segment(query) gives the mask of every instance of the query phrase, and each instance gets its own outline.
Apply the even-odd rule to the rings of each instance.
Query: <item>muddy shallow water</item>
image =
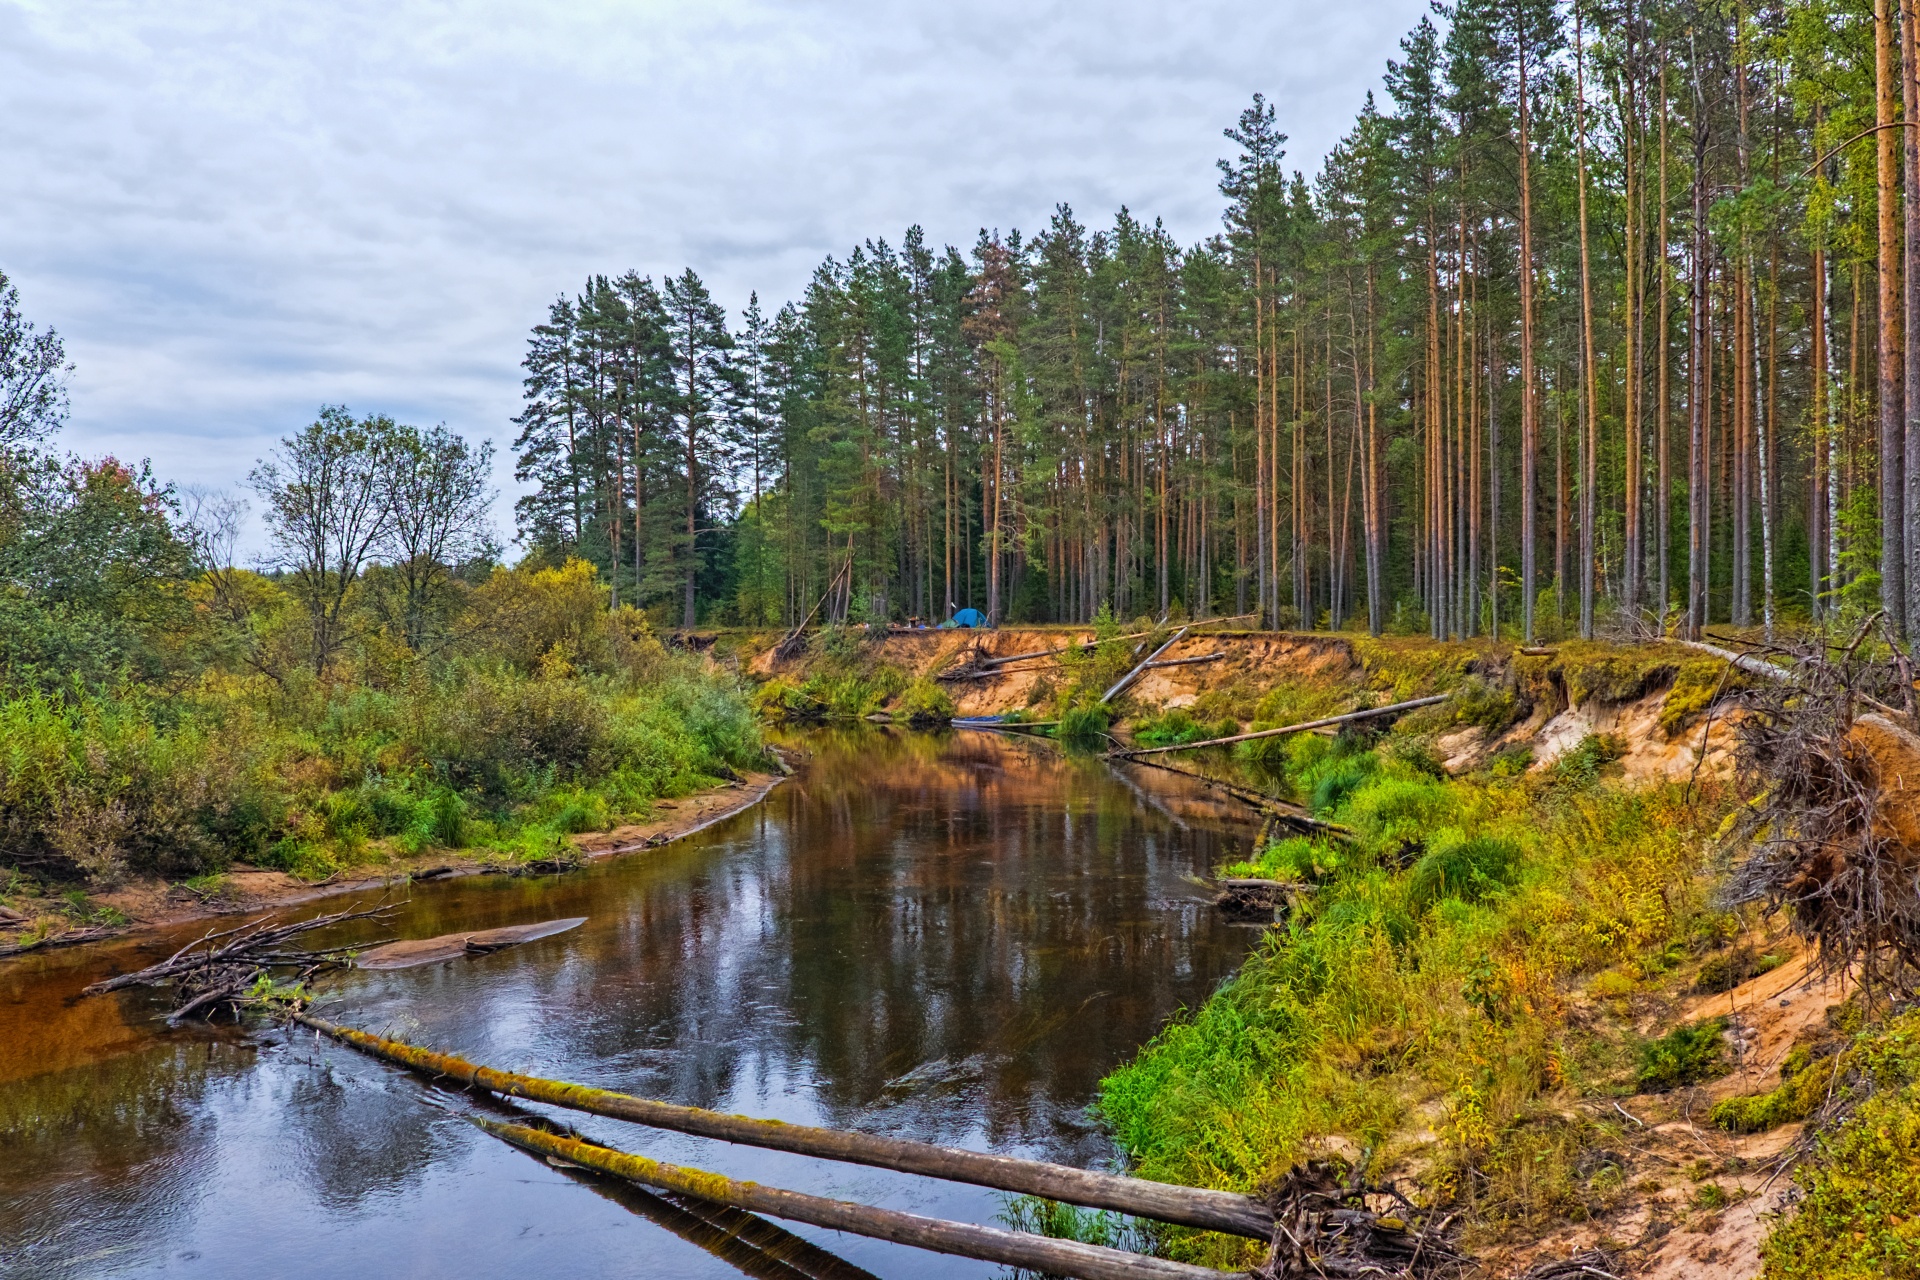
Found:
[[[810,763],[759,806],[677,844],[556,878],[472,878],[420,885],[386,934],[412,938],[568,916],[589,917],[580,929],[489,956],[330,980],[321,1010],[333,1018],[499,1065],[707,1107],[1106,1167],[1113,1149],[1085,1112],[1103,1074],[1127,1059],[1176,1009],[1198,1003],[1238,964],[1256,935],[1218,919],[1198,878],[1251,841],[1243,815],[1164,773],[1065,760],[1048,747],[994,734],[915,735],[863,730],[809,735]],[[307,1034],[164,1028],[148,994],[77,998],[85,983],[163,955],[206,926],[107,948],[48,954],[0,967],[0,1276],[414,1277],[739,1276],[679,1221],[662,1225],[476,1130],[466,1100]],[[775,1185],[959,1219],[993,1223],[1004,1198],[988,1191],[575,1117],[582,1132],[633,1151]],[[993,1276],[998,1268],[800,1226],[795,1231],[880,1277]]]

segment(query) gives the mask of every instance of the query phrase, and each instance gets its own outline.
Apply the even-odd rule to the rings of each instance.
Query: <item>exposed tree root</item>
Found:
[[[1268,1259],[1253,1273],[1262,1280],[1342,1280],[1349,1277],[1407,1278],[1450,1277],[1461,1274],[1470,1261],[1450,1243],[1453,1215],[1438,1215],[1415,1205],[1392,1184],[1368,1185],[1357,1168],[1344,1183],[1330,1163],[1315,1160],[1293,1168],[1269,1196],[1276,1224]]]

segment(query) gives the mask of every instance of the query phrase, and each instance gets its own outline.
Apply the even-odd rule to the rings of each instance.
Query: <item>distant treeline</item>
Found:
[[[1550,634],[1629,613],[1695,628],[1885,605],[1896,620],[1920,610],[1920,340],[1920,179],[1914,139],[1913,20],[1899,5],[1807,0],[1749,6],[1640,0],[1590,9],[1540,0],[1468,0],[1421,21],[1317,177],[1287,172],[1277,110],[1257,97],[1229,134],[1223,231],[1192,247],[1127,211],[1092,232],[1064,205],[1037,235],[983,233],[970,252],[930,247],[917,229],[825,262],[800,300],[730,325],[691,271],[663,282],[595,277],[533,333],[519,443],[521,533],[539,548],[586,555],[660,619],[790,623],[808,612],[851,557],[851,583],[828,606],[851,618],[931,617],[970,604],[1001,620],[1086,620],[1096,614],[1260,612],[1274,624]]]

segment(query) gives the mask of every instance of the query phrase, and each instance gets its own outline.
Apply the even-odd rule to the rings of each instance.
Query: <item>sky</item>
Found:
[[[1311,172],[1348,127],[1425,0],[1201,0],[1064,4],[1033,0],[909,4],[870,0],[552,0],[541,4],[454,0],[282,4],[271,0],[0,0],[0,267],[17,285],[27,317],[60,332],[75,368],[65,449],[152,461],[158,475],[184,486],[239,491],[255,462],[329,403],[496,441],[502,534],[511,537],[511,447],[525,337],[553,299],[596,273],[674,274],[690,265],[736,313],[755,289],[769,311],[798,295],[822,258],[921,224],[931,242],[970,247],[980,229],[1040,228],[1060,201],[1096,227],[1124,205],[1191,244],[1219,229],[1216,161],[1232,148],[1221,135],[1258,91],[1275,103],[1293,166]]]

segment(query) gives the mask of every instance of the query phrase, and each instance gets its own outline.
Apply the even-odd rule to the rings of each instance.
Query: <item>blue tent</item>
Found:
[[[977,628],[987,627],[988,623],[985,615],[976,609],[969,607],[956,611],[948,625],[956,627]]]

